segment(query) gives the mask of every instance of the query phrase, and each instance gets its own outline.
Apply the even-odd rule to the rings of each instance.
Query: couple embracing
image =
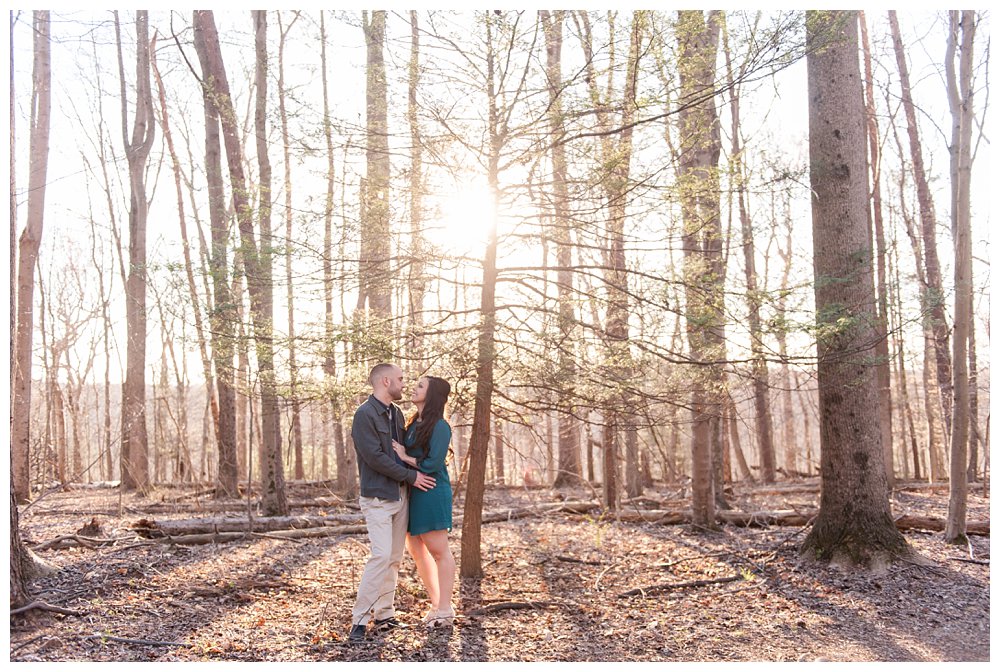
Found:
[[[370,621],[374,620],[372,631],[402,626],[395,616],[394,600],[399,568],[405,546],[411,555],[431,603],[431,608],[422,620],[429,627],[451,626],[455,615],[451,602],[455,573],[455,563],[447,540],[452,524],[452,493],[446,465],[452,429],[444,418],[446,403],[452,387],[446,380],[432,376],[420,377],[411,395],[416,411],[407,421],[395,403],[403,397],[404,378],[402,370],[394,364],[380,363],[372,369],[369,379],[373,392],[354,414],[352,437],[357,454],[360,479],[360,505],[366,521],[372,551],[362,575],[354,608],[349,642],[358,643],[364,640]]]

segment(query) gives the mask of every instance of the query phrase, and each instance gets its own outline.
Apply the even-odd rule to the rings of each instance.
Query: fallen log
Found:
[[[142,518],[131,526],[140,535],[147,538],[166,536],[179,536],[220,532],[268,532],[280,530],[328,527],[364,522],[361,514],[343,514],[328,516],[304,516],[254,517],[251,524],[246,517],[234,517],[197,518],[178,520],[163,520],[159,521]]]
[[[897,528],[901,530],[934,531],[945,531],[946,520],[941,518],[935,518],[920,516],[902,515],[895,520]],[[971,535],[986,536],[990,534],[990,525],[989,520],[981,521],[971,521],[966,521],[966,533]]]

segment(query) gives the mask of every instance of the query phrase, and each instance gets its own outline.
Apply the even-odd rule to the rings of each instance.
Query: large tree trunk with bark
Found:
[[[551,144],[552,186],[551,238],[556,242],[557,272],[558,326],[561,339],[558,356],[559,386],[568,392],[572,390],[576,376],[576,353],[573,341],[575,314],[573,302],[573,286],[571,224],[569,217],[568,171],[565,145],[560,141],[565,134],[561,95],[563,86],[561,69],[564,10],[550,12],[543,10],[540,15],[545,35],[546,53],[546,75],[549,98],[548,119]],[[566,394],[563,399],[564,410],[558,414],[558,467],[553,487],[578,485],[582,480],[579,422],[576,417],[571,394]]]
[[[858,52],[858,17],[855,11],[808,11],[807,18],[810,178],[812,205],[818,368],[817,376],[820,398],[821,491],[820,512],[802,547],[803,554],[848,565],[880,566],[909,551],[905,540],[894,525],[890,510],[879,426],[877,379],[871,361],[876,321],[872,251],[867,222],[868,189],[865,156],[865,124]]]
[[[367,51],[366,80],[366,173],[361,186],[361,242],[359,262],[360,279],[357,307],[369,339],[364,350],[377,359],[384,359],[392,354],[391,340],[392,326],[391,288],[392,272],[391,264],[389,191],[390,187],[390,156],[388,143],[387,86],[384,52],[386,33],[386,10],[362,11],[362,23]],[[369,314],[363,312],[367,306]]]
[[[30,458],[31,392],[34,319],[34,294],[35,272],[43,228],[45,195],[47,176],[51,107],[51,67],[50,18],[49,11],[34,11],[33,16],[34,40],[34,57],[27,216],[27,224],[20,237],[18,248],[16,334],[14,347],[12,396],[11,401],[11,428],[12,478],[14,497],[19,502],[27,501],[30,496],[29,462]]]
[[[213,78],[206,43],[206,29],[196,13],[194,25],[194,46],[201,64],[205,126],[205,168],[208,191],[211,249],[208,259],[214,297],[209,314],[219,419],[217,436],[218,474],[217,497],[234,497],[238,495],[239,465],[237,442],[237,430],[234,359],[234,336],[237,319],[233,293],[229,284],[228,248],[229,242],[225,195],[223,179],[219,97]],[[205,393],[211,398],[213,390],[208,386]]]
[[[272,184],[267,127],[267,10],[254,10],[256,58],[255,78],[256,82],[255,130],[259,177],[258,219],[260,231],[260,245],[256,246],[248,203],[243,203],[244,217],[238,215],[247,281],[250,299],[261,387],[262,477],[262,506],[266,516],[287,515],[289,510],[286,496],[279,405],[274,360],[273,327],[273,275],[272,262],[274,246],[271,226]],[[235,127],[227,134],[224,115],[223,122],[232,183],[244,185],[241,171],[238,182],[233,179],[234,159],[242,156]],[[221,68],[221,53],[218,62]]]
[[[708,528],[715,527],[716,487],[714,459],[721,449],[722,389],[721,361],[725,359],[723,288],[725,277],[722,258],[722,240],[719,217],[717,168],[721,149],[719,122],[713,97],[721,14],[713,11],[707,19],[701,10],[678,11],[677,37],[679,46],[680,94],[679,100],[680,164],[678,178],[684,231],[683,235],[686,327],[691,359],[700,365],[692,373],[692,505],[695,525]]]
[[[135,489],[144,490],[149,486],[148,441],[146,422],[146,301],[147,267],[146,255],[147,201],[145,179],[146,164],[155,135],[155,126],[150,81],[148,23],[148,12],[141,10],[136,14],[137,48],[135,119],[130,138],[128,134],[126,85],[117,12],[115,18],[119,59],[123,144],[128,165],[130,189],[129,230],[129,266],[125,295],[127,334],[127,352],[126,375],[122,395],[122,487],[128,490]]]
[[[239,130],[212,11],[195,11],[195,26],[202,31],[206,61],[203,65],[205,80],[211,87],[219,110],[236,215],[241,239],[240,254],[249,295],[261,393],[261,442],[264,458],[261,471],[263,490],[262,503],[265,515],[287,515],[288,508],[281,451],[280,419],[275,388],[272,323],[273,319],[270,224],[270,183],[269,166],[266,162],[266,136],[260,127],[257,133],[259,143],[265,143],[263,154],[258,147],[258,160],[262,162],[260,210],[261,220],[261,241],[258,249],[253,222],[253,209],[249,202]],[[265,12],[254,14],[257,45],[257,63],[258,97],[261,89],[266,87],[266,21]],[[259,97],[256,114],[259,123],[265,115]]]
[[[953,357],[954,371],[954,399],[950,459],[950,498],[945,539],[950,543],[967,543],[966,533],[968,450],[970,419],[970,387],[968,363],[968,348],[972,327],[972,254],[971,231],[971,184],[973,105],[972,72],[976,14],[973,10],[949,11],[950,23],[946,68],[949,102],[953,121],[951,155],[952,227],[955,260],[954,271],[955,288]],[[958,77],[955,72],[955,51],[960,48]],[[962,35],[959,47],[959,30]]]
[[[482,511],[490,434],[491,407],[494,389],[494,375],[496,316],[495,296],[497,279],[497,207],[489,215],[491,219],[483,262],[475,396],[471,436],[468,455],[469,463],[465,485],[465,500],[461,547],[460,576],[467,578],[477,578],[483,576],[481,544]],[[489,154],[488,159],[488,184],[495,204],[499,193],[499,171],[500,151],[503,143],[498,106],[499,93],[496,87],[496,49],[492,16],[488,12],[485,18],[486,45],[486,90],[488,109]]]

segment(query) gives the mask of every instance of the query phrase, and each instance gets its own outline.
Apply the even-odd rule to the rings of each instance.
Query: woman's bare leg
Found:
[[[439,599],[438,610],[446,614],[454,614],[451,601],[454,584],[455,572],[455,564],[448,540],[448,530],[436,530],[420,535],[424,546],[436,565],[437,583]]]
[[[414,560],[418,574],[424,586],[431,604],[431,611],[438,611],[440,602],[440,595],[437,569],[433,558],[423,542],[422,535],[414,536],[407,534],[406,541],[407,548]]]

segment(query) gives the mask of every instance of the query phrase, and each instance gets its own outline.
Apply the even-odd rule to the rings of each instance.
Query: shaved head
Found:
[[[393,364],[385,363],[378,363],[371,371],[368,380],[373,387],[377,386],[379,379],[385,376],[391,376],[395,367]]]

